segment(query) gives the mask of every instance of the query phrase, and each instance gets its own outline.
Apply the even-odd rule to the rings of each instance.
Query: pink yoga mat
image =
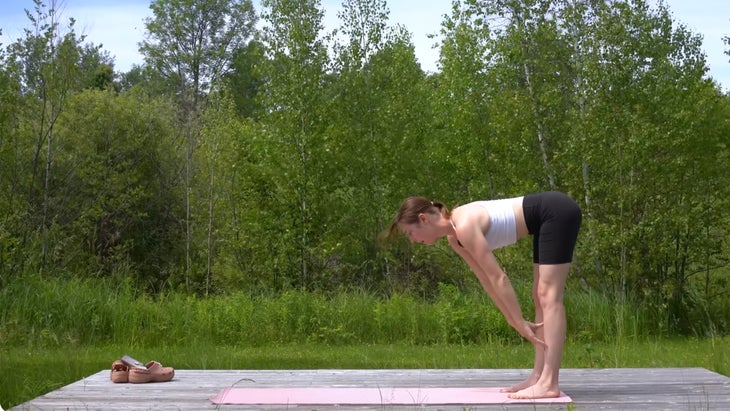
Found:
[[[500,388],[427,388],[423,387],[403,388],[386,387],[376,388],[342,388],[320,387],[290,388],[286,387],[276,388],[242,388],[230,387],[224,389],[210,400],[216,404],[291,404],[304,405],[323,404],[340,405],[373,404],[408,405],[433,404],[498,404],[521,403],[567,403],[572,402],[571,398],[561,392],[561,397],[553,398],[529,400],[516,400],[508,398],[508,394],[499,392]]]

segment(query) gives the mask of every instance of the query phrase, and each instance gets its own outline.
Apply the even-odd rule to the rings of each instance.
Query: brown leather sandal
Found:
[[[171,367],[163,367],[159,362],[151,361],[146,364],[146,369],[138,368],[134,367],[129,369],[129,382],[132,383],[165,382],[173,379],[175,370]]]
[[[112,364],[110,377],[112,382],[117,383],[127,383],[129,380],[129,367],[120,360],[115,360]]]

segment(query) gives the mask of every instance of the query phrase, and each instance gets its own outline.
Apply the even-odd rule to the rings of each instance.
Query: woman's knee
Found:
[[[533,286],[533,298],[542,308],[549,308],[553,305],[557,304],[562,305],[563,303],[565,281],[546,281],[540,280],[535,288]]]

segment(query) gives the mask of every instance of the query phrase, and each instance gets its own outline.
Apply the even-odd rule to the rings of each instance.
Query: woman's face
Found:
[[[434,227],[430,218],[423,214],[419,215],[419,223],[413,224],[408,224],[400,223],[399,227],[402,232],[409,237],[410,241],[416,243],[420,243],[430,245],[436,242],[439,238],[434,231]]]

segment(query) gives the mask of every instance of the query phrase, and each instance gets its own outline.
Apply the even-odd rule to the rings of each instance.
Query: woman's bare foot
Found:
[[[548,388],[535,384],[535,385],[528,387],[516,392],[509,394],[508,397],[512,399],[529,399],[552,398],[556,398],[560,396],[560,392],[559,388]]]
[[[508,388],[504,388],[500,389],[500,392],[507,393],[516,393],[519,391],[532,386],[539,380],[539,375],[531,374],[527,379],[513,386]]]

